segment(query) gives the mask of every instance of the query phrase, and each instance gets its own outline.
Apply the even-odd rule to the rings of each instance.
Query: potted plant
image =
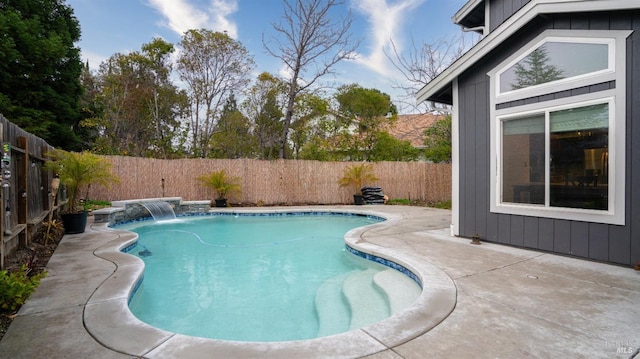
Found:
[[[343,177],[337,183],[342,187],[347,187],[351,186],[355,189],[354,196],[354,203],[357,205],[361,205],[365,203],[361,191],[361,189],[365,183],[378,180],[374,173],[372,164],[364,163],[355,165],[347,166],[344,171]]]
[[[212,188],[215,193],[215,207],[227,207],[227,196],[240,192],[241,188],[238,177],[231,177],[223,170],[218,171],[203,175],[197,178],[205,187]]]
[[[81,204],[80,191],[94,184],[104,185],[105,187],[109,187],[111,183],[120,181],[111,171],[111,163],[106,159],[102,157],[86,151],[82,152],[70,152],[58,149],[50,153],[51,161],[47,162],[46,168],[52,170],[55,174],[59,176],[60,184],[66,188],[68,201],[66,207],[61,213],[62,219],[66,234],[79,233],[84,232],[87,218],[87,211]]]

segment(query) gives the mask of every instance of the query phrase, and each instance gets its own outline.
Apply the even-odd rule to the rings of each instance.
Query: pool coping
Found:
[[[139,320],[129,311],[128,302],[131,293],[143,274],[145,264],[138,258],[120,251],[137,239],[136,233],[107,227],[106,223],[94,224],[95,230],[117,231],[120,237],[94,250],[96,256],[115,264],[116,269],[95,291],[87,301],[83,314],[84,325],[89,334],[104,346],[121,353],[138,356],[148,356],[156,358],[185,357],[196,357],[213,352],[223,357],[306,357],[319,355],[334,357],[359,357],[376,354],[407,342],[429,331],[443,321],[455,308],[457,291],[452,279],[438,267],[399,250],[377,246],[366,240],[367,233],[373,230],[382,230],[402,226],[402,216],[398,214],[383,213],[369,207],[365,208],[321,209],[316,208],[248,209],[240,208],[216,209],[211,211],[229,214],[318,212],[343,213],[377,216],[386,219],[386,221],[354,229],[345,234],[345,243],[356,250],[397,263],[408,269],[420,279],[423,289],[422,293],[410,307],[384,320],[356,330],[330,336],[306,340],[275,342],[250,342],[228,341],[187,336],[155,328]]]

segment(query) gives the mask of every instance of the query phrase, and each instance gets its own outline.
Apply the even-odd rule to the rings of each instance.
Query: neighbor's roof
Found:
[[[425,137],[423,133],[425,129],[431,127],[435,121],[442,117],[442,115],[438,115],[427,113],[421,114],[398,115],[393,127],[388,129],[389,134],[395,138],[401,140],[406,140],[410,142],[413,147],[418,148],[424,147],[424,141]]]
[[[561,13],[590,12],[635,9],[640,8],[640,0],[531,0],[531,1],[485,37],[466,53],[420,90],[416,94],[418,103],[425,102],[426,100],[451,104],[450,93],[453,80],[527,24],[536,17],[542,14]],[[467,3],[473,5],[475,1]]]

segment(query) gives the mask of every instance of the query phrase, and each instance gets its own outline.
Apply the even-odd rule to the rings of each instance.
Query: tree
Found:
[[[96,125],[103,113],[103,107],[100,98],[100,93],[99,80],[91,70],[87,61],[83,67],[80,79],[80,83],[83,90],[79,105],[80,107],[81,121],[77,129],[83,133],[81,136],[86,142],[86,147],[90,148],[94,146],[96,139],[100,136]]]
[[[552,65],[548,64],[549,59],[547,51],[543,45],[532,52],[514,66],[515,82],[512,86],[513,90],[549,82],[563,78],[563,71]]]
[[[452,150],[451,135],[452,118],[451,115],[446,115],[434,122],[432,126],[428,128],[424,131],[425,137],[424,143],[426,147],[424,154],[426,159],[436,163],[450,163]]]
[[[81,119],[79,101],[82,91],[79,80],[83,66],[79,56],[79,49],[73,45],[80,39],[80,26],[73,13],[73,9],[62,0],[5,0],[0,3],[0,51],[2,57],[0,64],[0,112],[23,129],[43,138],[53,146],[77,151],[83,147],[83,140],[74,132]]]
[[[246,115],[252,123],[252,130],[258,149],[258,156],[262,159],[272,159],[278,157],[280,145],[280,136],[283,126],[282,118],[283,118],[282,108],[284,88],[284,84],[278,78],[266,72],[259,75],[255,84],[247,92],[245,100],[242,105],[242,107]]]
[[[186,91],[177,89],[170,78],[173,66],[170,56],[175,50],[173,45],[159,38],[155,38],[149,43],[143,44],[142,49],[143,59],[148,67],[148,73],[152,80],[150,98],[146,100],[149,112],[149,116],[154,128],[151,146],[156,155],[162,158],[170,158],[176,153],[177,143],[179,143],[183,134],[181,120],[185,116],[187,105]]]
[[[350,140],[351,136],[349,125],[351,122],[340,116],[336,115],[336,111],[327,110],[326,114],[316,119],[308,139],[304,144],[298,154],[298,158],[309,160],[330,161],[337,161],[348,160],[347,149],[351,148]]]
[[[289,76],[287,84],[287,96],[282,133],[280,139],[279,158],[285,158],[289,132],[292,121],[296,99],[299,94],[307,90],[321,77],[332,73],[334,65],[344,59],[354,58],[354,52],[358,45],[353,41],[349,32],[353,21],[350,12],[344,17],[334,21],[334,11],[345,3],[338,0],[284,0],[284,14],[280,23],[274,23],[273,28],[280,37],[273,37],[271,43],[263,41],[265,50],[272,56],[282,61]]]
[[[396,118],[397,110],[389,95],[376,89],[371,89],[363,88],[355,84],[340,86],[335,96],[339,106],[339,113],[348,119],[347,127],[356,125],[355,135],[350,136],[350,155],[352,160],[372,160],[373,150],[378,140],[378,136],[384,126],[392,124],[394,119]]]
[[[102,64],[98,73],[100,84],[100,97],[104,111],[98,120],[91,122],[86,122],[86,126],[93,125],[101,135],[96,141],[95,148],[97,153],[171,158],[175,155],[174,145],[180,142],[182,131],[180,119],[183,115],[186,104],[186,94],[176,88],[170,80],[171,64],[169,57],[173,51],[173,46],[160,39],[155,39],[150,43],[144,44],[141,52],[134,52],[127,54],[115,54]]]
[[[215,32],[205,29],[187,31],[183,36],[180,45],[182,51],[178,61],[177,70],[188,89],[190,108],[190,119],[191,141],[194,155],[201,157],[207,157],[211,138],[214,132],[216,122],[219,117],[219,112],[228,96],[233,92],[240,92],[248,83],[248,78],[254,66],[253,58],[241,43],[232,39],[225,33]]]
[[[383,131],[377,133],[377,141],[371,152],[370,161],[416,161],[419,156],[419,150],[411,145],[410,141],[400,140],[394,137],[387,132]]]
[[[94,124],[101,135],[95,142],[95,152],[103,154],[122,155],[145,156],[147,150],[150,146],[153,127],[146,115],[146,102],[151,96],[151,85],[140,53],[135,52],[128,54],[116,53],[100,65],[98,73],[101,86],[101,98],[104,108],[103,114]]]
[[[238,110],[234,94],[231,94],[224,107],[211,140],[211,157],[218,158],[240,158],[253,157],[255,150],[255,140],[250,131],[251,125],[249,120]]]
[[[329,102],[325,99],[313,94],[304,93],[297,97],[293,120],[291,127],[290,141],[292,148],[292,154],[293,158],[298,159],[302,149],[307,142],[311,141],[314,137],[322,135],[322,124],[326,121],[325,117],[329,114]]]

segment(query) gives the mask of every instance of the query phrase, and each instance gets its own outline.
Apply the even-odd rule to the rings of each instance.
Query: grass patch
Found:
[[[103,208],[110,207],[111,206],[111,202],[107,201],[93,200],[89,199],[84,202],[84,208],[88,210],[95,210]]]
[[[402,205],[419,206],[436,208],[443,209],[451,209],[451,201],[445,201],[435,202],[423,201],[404,199],[392,199],[388,200],[387,205]]]

